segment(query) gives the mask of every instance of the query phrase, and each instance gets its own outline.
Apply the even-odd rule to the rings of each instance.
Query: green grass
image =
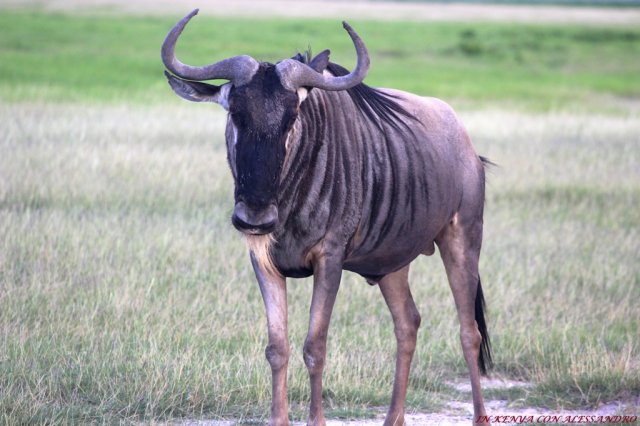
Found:
[[[375,86],[395,87],[426,95],[436,96],[474,107],[490,104],[539,110],[559,109],[600,110],[604,107],[618,111],[626,109],[625,103],[640,98],[640,29],[632,28],[491,24],[376,22],[351,22],[366,41],[372,55],[372,67],[367,82]],[[3,35],[0,39],[0,98],[9,101],[144,102],[173,100],[172,95],[166,88],[158,51],[165,34],[179,17],[68,16],[60,14],[3,10],[0,19]],[[350,68],[354,61],[353,47],[338,20],[261,20],[196,17],[183,37],[178,48],[180,58],[189,63],[202,64],[233,55],[247,53],[261,60],[277,61],[312,46],[315,51],[331,47],[334,60]]]
[[[264,309],[240,236],[231,228],[232,185],[222,142],[223,117],[205,106],[185,103],[179,106],[76,106],[8,104],[0,110],[0,127],[5,131],[0,147],[0,364],[0,423],[17,424],[158,421],[179,418],[234,418],[254,422],[269,414],[270,373],[263,351],[267,340]],[[530,381],[535,385],[525,391],[487,393],[552,409],[595,406],[602,401],[627,400],[640,392],[639,300],[640,296],[640,237],[638,151],[640,128],[637,119],[589,115],[536,115],[487,111],[464,114],[479,151],[502,165],[490,171],[484,250],[481,267],[488,304],[497,375]],[[342,418],[367,417],[389,402],[395,348],[391,318],[377,289],[352,274],[345,274],[330,332],[325,401],[329,415]],[[411,273],[412,289],[423,317],[408,399],[410,409],[434,411],[451,399],[469,400],[468,394],[452,391],[448,381],[466,380],[453,301],[438,256],[418,260]],[[304,419],[310,389],[301,356],[311,293],[309,280],[292,281],[289,286],[291,346],[290,391],[293,418]]]

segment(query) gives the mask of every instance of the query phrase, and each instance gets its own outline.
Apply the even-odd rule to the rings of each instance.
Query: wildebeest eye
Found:
[[[237,126],[241,126],[243,122],[241,113],[229,111],[229,116],[230,116],[233,123]]]

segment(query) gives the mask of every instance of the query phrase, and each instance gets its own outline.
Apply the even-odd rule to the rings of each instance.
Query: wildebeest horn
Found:
[[[338,77],[325,75],[296,60],[289,59],[281,62],[277,65],[277,69],[280,76],[282,84],[294,90],[300,87],[314,87],[330,91],[345,90],[350,88],[362,82],[368,71],[370,63],[368,52],[364,43],[358,35],[349,24],[343,21],[343,26],[350,36],[356,49],[357,57],[357,63],[355,69],[347,75]]]
[[[162,46],[161,53],[162,59],[164,64],[167,69],[176,75],[185,79],[192,80],[226,79],[230,81],[235,85],[240,85],[248,82],[255,73],[259,65],[257,61],[251,57],[246,55],[231,57],[209,65],[199,67],[187,65],[179,61],[175,55],[175,48],[176,42],[189,20],[198,13],[199,9],[195,9],[176,24],[168,34]]]

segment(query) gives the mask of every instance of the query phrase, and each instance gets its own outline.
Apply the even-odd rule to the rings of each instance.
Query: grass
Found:
[[[179,102],[163,80],[158,51],[162,38],[177,17],[82,17],[3,10],[0,16],[0,236],[0,424],[152,423],[183,418],[233,418],[250,425],[265,420],[270,402],[270,372],[264,356],[266,333],[264,309],[240,236],[231,228],[232,184],[223,144],[224,117],[216,107]],[[397,87],[446,98],[459,107],[479,152],[500,164],[489,172],[484,252],[481,267],[498,376],[533,382],[531,389],[487,391],[487,396],[555,409],[592,406],[618,399],[635,411],[640,390],[640,268],[637,259],[640,248],[640,121],[637,113],[640,30],[627,28],[354,22],[372,52],[371,84]],[[328,415],[339,418],[370,417],[389,402],[395,348],[391,318],[377,289],[346,272],[330,330],[325,400]],[[410,410],[437,411],[450,399],[469,400],[469,395],[451,388],[451,380],[466,380],[453,302],[438,255],[417,261],[411,272],[412,291],[423,316],[408,398]],[[178,48],[182,60],[197,64],[243,52],[274,61],[312,44],[315,50],[331,46],[335,60],[352,66],[352,47],[338,24],[332,21],[219,20],[197,17]],[[309,396],[308,379],[301,357],[311,294],[310,280],[291,281],[289,286],[291,358],[289,380],[292,418],[304,419]]]
[[[0,124],[6,132],[1,144],[0,238],[0,423],[16,424],[156,421],[184,417],[260,419],[269,411],[270,373],[262,352],[267,338],[263,307],[241,240],[229,224],[233,187],[224,158],[221,115],[203,106],[73,106],[17,104],[3,106]],[[556,408],[596,406],[599,402],[630,398],[640,392],[639,314],[636,302],[640,296],[639,237],[638,120],[590,115],[538,115],[484,111],[464,115],[479,150],[502,165],[490,173],[482,270],[489,307],[497,374],[532,381],[535,386],[527,390],[524,403]],[[377,289],[354,275],[346,274],[334,315],[330,337],[325,396],[328,412],[337,417],[358,417],[388,403],[395,350],[391,320]],[[466,376],[458,341],[454,306],[440,261],[436,256],[419,260],[411,272],[412,289],[424,318],[411,379],[408,403],[412,409],[435,410],[451,398],[466,400],[469,396],[452,391],[446,382]],[[291,339],[290,396],[294,418],[303,418],[309,390],[301,354],[311,289],[307,279],[289,284]]]
[[[367,22],[351,22],[367,42],[372,56],[372,69],[367,80],[371,85],[402,88],[417,93],[445,98],[470,107],[489,104],[537,110],[576,108],[586,110],[609,108],[618,111],[626,111],[628,100],[637,100],[640,96],[640,30],[636,28],[447,23]],[[139,102],[166,101],[173,95],[166,90],[158,53],[163,37],[179,17],[72,16],[10,10],[3,10],[0,19],[3,35],[0,41],[0,99],[7,101]],[[179,56],[187,63],[202,64],[240,53],[248,53],[262,60],[277,61],[307,48],[310,43],[316,52],[327,47],[332,49],[334,60],[349,67],[354,64],[353,49],[346,34],[336,20],[260,20],[198,17],[184,35],[178,48]]]

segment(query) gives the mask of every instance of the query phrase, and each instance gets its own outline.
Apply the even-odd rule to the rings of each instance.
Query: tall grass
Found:
[[[269,411],[270,375],[263,351],[266,340],[264,309],[241,239],[228,223],[232,205],[232,184],[224,156],[222,114],[205,106],[79,106],[21,103],[0,106],[0,238],[0,423],[20,424],[152,421],[180,417],[262,418]],[[484,253],[481,264],[498,375],[532,381],[535,387],[511,398],[548,407],[589,406],[613,399],[627,400],[640,392],[639,300],[640,296],[640,219],[639,120],[593,115],[536,115],[490,111],[464,114],[479,151],[501,164],[489,172]],[[345,274],[330,332],[325,398],[330,415],[367,413],[367,407],[386,405],[390,395],[394,350],[392,322],[378,290],[352,274]],[[457,320],[442,265],[437,256],[418,260],[411,272],[412,290],[423,317],[408,399],[410,409],[432,410],[450,398],[468,399],[447,384],[466,375],[457,335]],[[309,280],[290,280],[289,303],[291,347],[290,394],[294,416],[301,416],[309,395],[301,349],[305,334],[311,290]]]

